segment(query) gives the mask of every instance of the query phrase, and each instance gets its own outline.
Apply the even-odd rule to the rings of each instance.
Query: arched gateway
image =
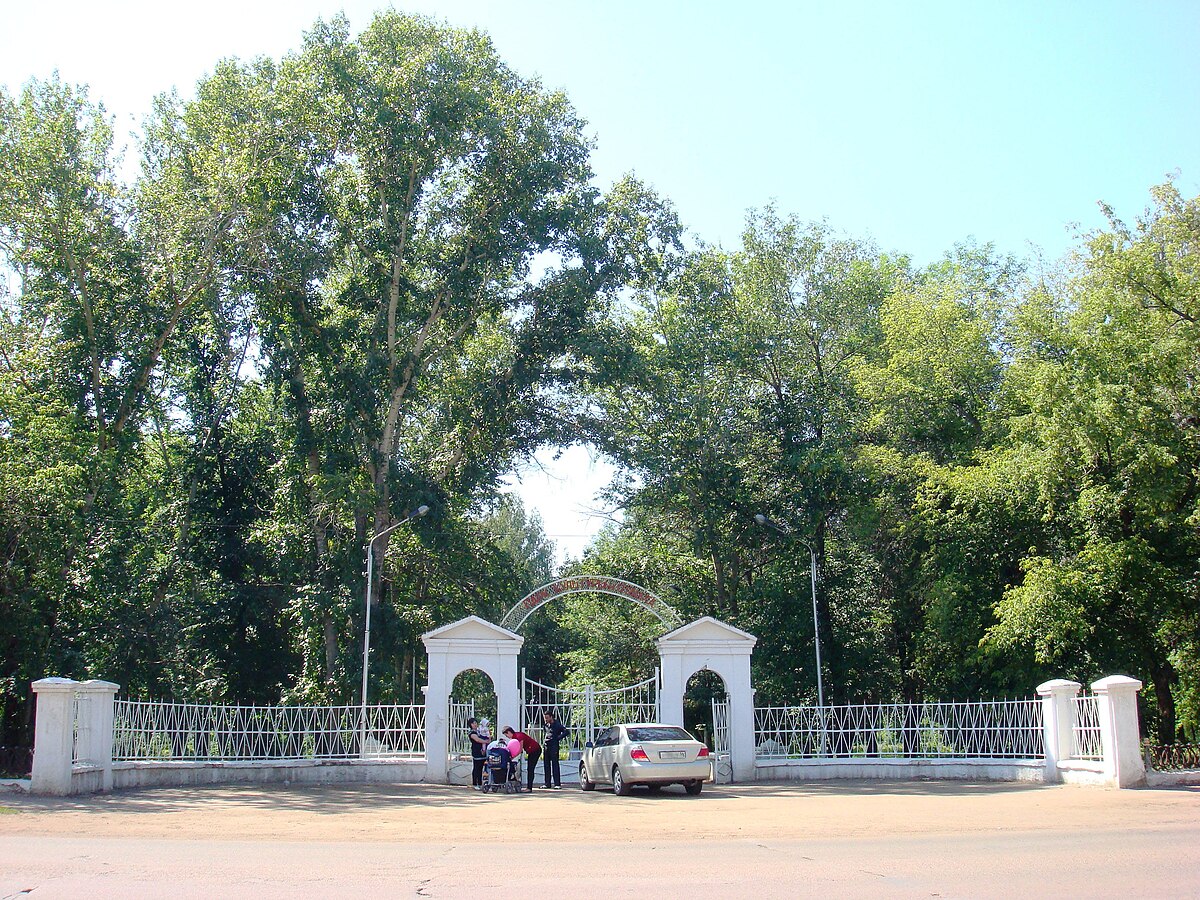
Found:
[[[546,603],[559,597],[577,593],[599,593],[626,599],[645,608],[669,629],[679,628],[684,623],[678,613],[655,594],[633,583],[609,576],[582,575],[562,578],[542,586],[531,592],[506,613],[500,622],[501,626],[517,633],[531,614]]]
[[[497,697],[497,714],[502,723],[523,725],[525,704],[518,681],[517,657],[525,640],[517,632],[532,613],[550,600],[573,593],[593,592],[610,595],[639,604],[656,616],[668,630],[656,642],[660,657],[661,691],[656,699],[659,720],[665,723],[683,725],[683,696],[689,678],[698,671],[711,670],[723,679],[728,697],[728,716],[723,744],[717,750],[727,752],[734,779],[752,780],[754,763],[754,715],[749,660],[757,638],[708,616],[684,625],[677,612],[650,591],[620,579],[591,575],[563,578],[534,590],[509,611],[498,626],[473,615],[424,634],[428,656],[428,683],[426,687],[426,780],[445,782],[449,776],[450,689],[456,675],[468,669],[478,669],[490,675]]]

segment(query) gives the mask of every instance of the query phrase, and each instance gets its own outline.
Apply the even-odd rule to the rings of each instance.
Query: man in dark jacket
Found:
[[[557,718],[555,712],[546,710],[543,714],[544,724],[544,738],[545,760],[543,765],[544,775],[544,789],[561,789],[561,779],[559,755],[561,741],[569,735],[569,731]]]

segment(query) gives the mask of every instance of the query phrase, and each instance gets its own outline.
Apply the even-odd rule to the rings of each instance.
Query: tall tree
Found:
[[[184,145],[230,146],[249,176],[242,190],[247,214],[234,222],[228,269],[237,274],[231,285],[256,298],[264,374],[283,391],[293,415],[296,474],[304,488],[289,500],[310,543],[301,620],[320,630],[319,641],[307,641],[306,671],[321,672],[326,692],[347,680],[363,546],[423,501],[432,505],[425,560],[431,571],[453,556],[459,524],[469,545],[471,510],[488,499],[515,460],[564,435],[569,422],[568,396],[589,354],[589,336],[603,316],[605,299],[627,280],[629,237],[615,230],[650,196],[628,181],[602,199],[590,185],[589,142],[567,99],[513,73],[498,58],[485,36],[394,13],[383,13],[355,38],[344,19],[315,25],[301,50],[279,63],[225,64],[199,87],[197,100],[163,116]],[[385,574],[391,535],[372,543],[376,569]],[[431,581],[410,584],[414,597],[429,596]],[[389,581],[382,577],[370,602],[378,602]],[[443,565],[440,582],[454,580]]]
[[[854,465],[860,488],[847,520],[847,532],[868,559],[870,594],[871,621],[882,628],[883,643],[870,648],[888,661],[880,668],[900,695],[909,700],[993,692],[1009,686],[989,679],[987,663],[977,644],[993,620],[990,611],[1003,588],[1006,566],[1011,576],[1028,531],[1017,527],[1013,516],[1001,516],[1003,492],[984,488],[982,459],[998,429],[997,391],[1004,369],[1004,321],[1020,284],[1021,268],[1014,260],[996,255],[990,247],[963,244],[927,269],[906,274],[880,307],[880,344],[854,366],[855,388],[865,404],[859,423],[863,442]]]
[[[1194,697],[1200,590],[1195,564],[1200,555],[1200,393],[1196,377],[1200,367],[1200,199],[1184,200],[1171,183],[1154,189],[1155,206],[1132,229],[1111,216],[1109,229],[1090,238],[1078,273],[1061,293],[1043,291],[1023,315],[1024,340],[1009,379],[1015,406],[1025,412],[1010,419],[1009,451],[1020,455],[1039,492],[1041,514],[1050,527],[1049,539],[1023,560],[1024,578],[1005,595],[991,637],[999,647],[1030,649],[1038,659],[1089,677],[1116,669],[1138,674],[1152,686],[1156,703],[1156,731],[1171,740],[1180,728],[1175,692]],[[1197,727],[1194,705],[1183,719],[1189,731]]]
[[[743,250],[734,263],[734,280],[745,390],[743,403],[754,419],[741,453],[754,463],[753,494],[760,510],[787,523],[809,542],[819,571],[817,598],[818,632],[835,699],[845,699],[849,688],[841,652],[842,639],[833,634],[828,546],[831,529],[838,526],[854,496],[854,465],[864,407],[852,379],[857,360],[872,352],[879,340],[879,309],[897,274],[897,264],[878,257],[871,247],[853,239],[836,237],[822,224],[805,224],[794,218],[783,219],[770,208],[749,218],[743,237]]]
[[[188,195],[186,205],[167,212],[172,192],[165,181],[142,197],[127,191],[119,181],[111,127],[101,107],[89,102],[86,91],[53,80],[31,83],[17,99],[0,93],[0,142],[7,163],[0,174],[0,251],[9,279],[4,304],[5,449],[19,465],[11,469],[5,505],[15,518],[9,548],[13,558],[27,560],[5,593],[22,610],[36,671],[85,672],[87,649],[79,639],[79,623],[95,609],[119,607],[120,585],[149,573],[118,562],[123,547],[132,545],[138,511],[124,495],[125,481],[139,473],[141,431],[158,402],[165,358],[190,312],[217,284],[215,245],[232,215],[226,194]],[[20,505],[21,469],[38,458],[46,498],[60,498],[51,518],[29,517]],[[159,200],[160,221],[187,217],[194,227],[168,231],[157,228],[142,204],[151,195]],[[113,636],[130,647],[146,637],[118,627]],[[49,529],[57,535],[52,545],[44,544]],[[176,182],[175,199],[187,191]],[[115,582],[100,587],[108,574]]]

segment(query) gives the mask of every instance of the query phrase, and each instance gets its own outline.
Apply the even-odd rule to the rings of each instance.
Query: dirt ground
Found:
[[[687,797],[680,788],[619,798],[604,790],[480,796],[466,788],[422,785],[227,787],[145,790],[65,800],[0,793],[0,898],[139,897],[458,897],[483,893],[602,893],[607,897],[823,897],[1200,896],[1200,788],[1120,791],[1088,787],[945,783],[840,782],[828,784],[709,785],[700,797]]]

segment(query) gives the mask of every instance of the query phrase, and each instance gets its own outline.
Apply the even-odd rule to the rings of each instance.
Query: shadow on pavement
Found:
[[[116,814],[127,813],[149,814],[240,807],[336,814],[370,809],[415,807],[466,808],[497,803],[592,802],[601,798],[614,801],[611,791],[602,788],[589,794],[572,787],[546,792],[537,789],[531,794],[482,796],[464,786],[414,784],[394,785],[291,785],[213,785],[140,789],[80,797],[58,798],[10,794],[0,797],[0,805],[15,810]],[[925,796],[976,797],[1055,790],[1057,785],[1010,783],[934,781],[869,781],[794,782],[706,785],[700,797],[686,796],[680,787],[671,787],[655,793],[637,787],[628,799],[668,803],[703,803],[706,797],[731,800],[744,799],[871,796]],[[1200,788],[1148,788],[1200,792]]]

